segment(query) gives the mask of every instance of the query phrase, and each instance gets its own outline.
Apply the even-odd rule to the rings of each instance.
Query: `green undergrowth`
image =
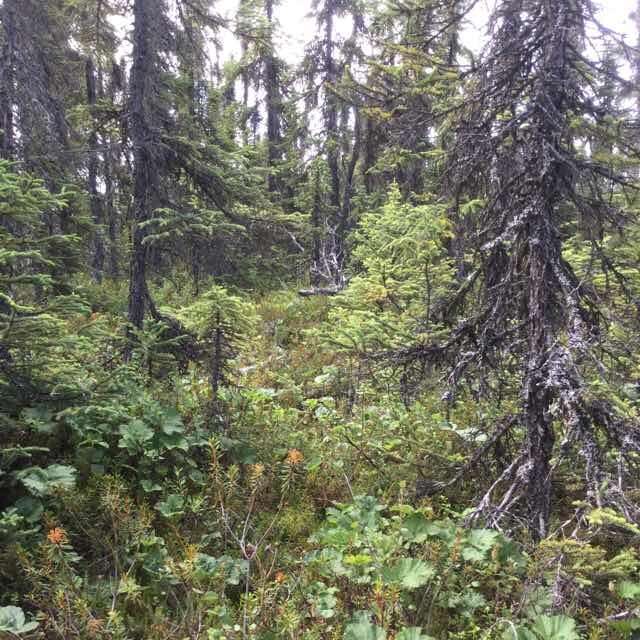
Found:
[[[227,333],[226,372],[214,399],[206,364],[180,366],[171,340],[150,321],[129,365],[118,363],[117,293],[79,286],[94,311],[66,319],[66,332],[84,331],[93,340],[66,355],[77,363],[64,384],[83,391],[57,404],[32,404],[5,418],[0,480],[3,493],[0,521],[0,634],[7,638],[194,639],[286,639],[403,640],[496,638],[523,640],[626,638],[640,625],[640,563],[636,549],[640,532],[612,511],[588,509],[575,502],[568,485],[560,496],[557,512],[581,509],[585,526],[574,536],[557,521],[554,536],[535,547],[519,533],[486,529],[468,509],[482,481],[463,480],[439,492],[428,489],[465,463],[482,439],[469,425],[494,419],[493,407],[461,401],[443,416],[436,385],[408,403],[389,382],[386,369],[342,346],[356,328],[338,320],[353,301],[320,297],[302,299],[290,290],[254,297],[214,288],[195,305],[168,286],[157,294],[165,313],[173,313],[204,339],[220,325]],[[96,355],[112,350],[112,360]]]

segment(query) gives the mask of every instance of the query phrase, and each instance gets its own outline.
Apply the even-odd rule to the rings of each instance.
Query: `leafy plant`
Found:
[[[343,640],[386,640],[387,635],[384,629],[365,621],[360,621],[346,624]]]
[[[328,509],[326,522],[312,538],[318,548],[306,557],[312,574],[322,575],[322,585],[341,586],[339,591],[333,591],[331,595],[339,600],[362,599],[366,602],[376,602],[385,592],[388,602],[375,613],[382,621],[397,606],[403,613],[400,618],[409,628],[424,625],[428,634],[435,619],[448,618],[450,628],[466,629],[487,607],[489,597],[497,597],[496,586],[501,580],[513,586],[521,579],[524,557],[512,543],[497,532],[483,529],[463,529],[451,520],[435,520],[405,504],[389,511],[371,496],[357,496],[352,503],[338,505]],[[367,622],[358,621],[355,630],[363,635],[380,633]],[[487,572],[493,573],[494,577],[487,579]],[[405,634],[422,633],[414,630]],[[332,610],[338,606],[332,601]]]
[[[27,622],[25,614],[21,608],[13,606],[0,607],[0,633],[5,633],[11,635],[18,636],[27,634],[33,631],[38,627],[38,623],[34,621]]]
[[[30,467],[21,470],[15,473],[15,477],[23,484],[32,495],[39,497],[50,495],[60,489],[72,489],[75,485],[77,470],[70,466],[66,465],[53,464],[45,468],[37,466]]]
[[[560,615],[552,616],[542,615],[535,620],[530,626],[522,627],[513,627],[505,632],[504,639],[511,638],[515,640],[579,640],[580,637],[577,631],[575,621],[567,616]]]

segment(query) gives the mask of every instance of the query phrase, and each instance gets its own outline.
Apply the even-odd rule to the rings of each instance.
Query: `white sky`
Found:
[[[275,17],[280,27],[279,38],[279,54],[289,62],[294,63],[300,59],[306,43],[313,38],[316,28],[315,20],[310,16],[312,0],[282,0],[275,10]],[[606,26],[626,36],[629,43],[635,43],[637,39],[634,23],[630,18],[631,14],[635,9],[639,0],[600,0],[595,3],[598,10],[598,19]],[[482,25],[491,11],[496,0],[480,0],[469,20],[476,25]],[[240,53],[239,43],[230,32],[221,34],[226,57],[238,57]],[[239,4],[239,0],[220,0],[216,5],[219,12],[232,23]],[[484,27],[480,27],[480,35],[477,28],[472,26],[468,30],[470,37],[467,45],[475,50],[480,48],[485,38]],[[350,32],[351,24],[338,25],[338,29],[346,34]]]
[[[635,40],[634,26],[630,16],[637,6],[637,0],[596,0],[594,3],[598,11],[598,18],[604,25],[617,31],[627,36],[632,36]],[[495,0],[479,0],[476,11],[482,11],[486,16],[490,12],[495,4]]]
[[[278,27],[278,54],[289,63],[294,64],[301,60],[306,44],[313,39],[316,31],[316,22],[311,16],[312,0],[280,0],[274,11]],[[623,35],[629,44],[635,45],[638,41],[635,25],[631,15],[638,5],[640,0],[596,0],[597,17],[605,26],[614,30]],[[466,29],[465,44],[476,52],[480,50],[486,39],[485,22],[497,0],[480,0],[469,17],[469,23]],[[230,30],[222,29],[218,35],[223,47],[222,60],[238,59],[240,55],[240,41]],[[218,0],[214,5],[216,10],[233,26],[240,0]],[[346,36],[350,33],[351,25],[348,20],[337,20],[337,34]],[[132,16],[114,21],[123,30],[130,30]],[[130,51],[130,44],[125,39],[118,54],[125,55]],[[381,3],[386,0],[377,0]]]

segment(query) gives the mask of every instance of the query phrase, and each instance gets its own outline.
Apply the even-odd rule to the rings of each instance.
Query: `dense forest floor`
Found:
[[[602,16],[593,0],[127,0],[0,0],[0,639],[37,640],[626,640],[640,637],[640,39],[640,0],[607,2]],[[309,15],[290,33],[283,32],[307,7]],[[616,14],[627,35],[609,28]]]
[[[301,298],[290,290],[256,297],[232,296],[218,287],[225,309],[242,317],[227,367],[237,373],[221,386],[214,404],[205,370],[193,365],[176,374],[169,346],[160,334],[137,349],[131,365],[108,365],[90,401],[57,413],[46,409],[25,411],[20,439],[33,464],[15,474],[27,492],[0,518],[2,629],[25,638],[162,638],[343,638],[347,640],[450,638],[520,638],[524,639],[625,638],[636,625],[633,608],[640,597],[636,528],[608,510],[584,511],[585,528],[573,536],[562,518],[576,510],[569,485],[555,492],[553,535],[536,546],[521,534],[485,529],[468,516],[479,495],[485,461],[450,487],[434,486],[438,479],[451,479],[483,436],[468,425],[481,418],[484,408],[468,401],[456,404],[448,417],[439,413],[440,399],[424,393],[420,401],[405,403],[395,387],[345,348],[345,329],[334,322],[339,298]],[[92,331],[104,331],[116,318],[104,304],[106,290],[99,294],[103,308],[91,316]],[[176,303],[179,295],[165,287],[164,301]]]

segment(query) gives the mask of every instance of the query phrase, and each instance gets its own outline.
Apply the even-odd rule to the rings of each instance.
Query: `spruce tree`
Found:
[[[511,387],[518,395],[517,410],[504,415],[489,437],[490,446],[518,436],[519,446],[482,495],[475,515],[498,527],[505,518],[524,516],[534,539],[548,535],[554,477],[575,450],[580,454],[586,496],[592,505],[617,509],[634,521],[639,513],[627,493],[636,483],[634,459],[640,449],[640,429],[593,388],[593,379],[606,374],[607,327],[611,320],[598,297],[596,269],[576,275],[577,265],[568,258],[569,237],[588,227],[592,263],[605,268],[610,259],[601,240],[605,234],[617,233],[629,223],[633,174],[624,158],[636,154],[626,135],[628,114],[615,108],[600,89],[604,85],[625,87],[605,57],[597,57],[586,45],[587,29],[600,30],[593,22],[594,8],[589,0],[500,0],[490,21],[493,26],[489,46],[466,82],[460,102],[451,106],[452,118],[445,185],[450,198],[465,205],[466,216],[461,226],[469,274],[442,314],[453,325],[448,339],[407,351],[406,359],[450,363],[448,400],[465,389],[477,395],[502,394]],[[599,151],[615,147],[619,156],[617,161]],[[608,36],[600,31],[601,46]]]

